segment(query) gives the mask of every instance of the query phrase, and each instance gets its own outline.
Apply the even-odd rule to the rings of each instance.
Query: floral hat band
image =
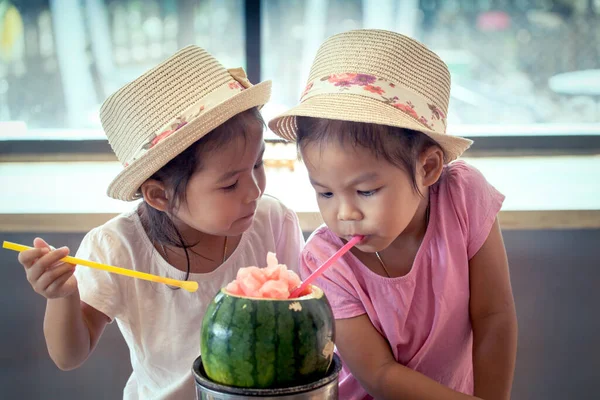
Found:
[[[222,103],[236,94],[253,85],[248,80],[242,68],[228,70],[231,75],[235,80],[227,83],[217,88],[201,99],[201,100],[190,106],[176,117],[171,120],[155,133],[148,137],[147,141],[138,148],[134,153],[133,157],[124,162],[122,166],[127,167],[146,153],[146,152],[181,128],[207,111]]]
[[[446,131],[446,115],[440,108],[417,93],[403,86],[398,85],[385,79],[366,74],[354,73],[342,73],[329,75],[309,82],[301,97],[300,102],[321,94],[353,94],[374,99],[389,105],[401,111],[418,122],[426,128],[443,135]]]
[[[107,195],[118,200],[132,201],[143,197],[140,189],[145,181],[195,143],[238,114],[253,108],[259,109],[270,100],[271,82],[267,81],[251,84],[242,68],[227,69],[213,56],[204,49],[194,44],[181,49],[135,79],[127,83],[107,98],[100,109],[100,120],[109,143],[119,161],[123,167],[107,188]]]

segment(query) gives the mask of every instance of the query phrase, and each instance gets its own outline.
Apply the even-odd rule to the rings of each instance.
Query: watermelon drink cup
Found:
[[[298,298],[288,298],[291,291],[301,283],[296,274],[278,263],[274,255],[269,254],[267,268],[248,267],[240,270],[236,279],[219,292],[209,306],[203,320],[201,338],[201,353],[202,371],[213,383],[233,388],[260,389],[280,389],[309,384],[327,377],[331,370],[334,354],[334,318],[329,302],[321,289],[313,285]]]
[[[221,290],[210,305],[203,320],[201,350],[203,365],[208,377],[214,381],[223,385],[250,388],[273,388],[306,383],[324,376],[331,364],[334,350],[334,327],[332,311],[323,292],[313,285],[311,294],[295,299],[257,299],[228,294],[225,290]]]

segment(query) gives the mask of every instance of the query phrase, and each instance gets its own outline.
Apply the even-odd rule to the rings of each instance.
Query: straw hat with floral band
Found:
[[[109,185],[107,193],[112,198],[129,201],[141,198],[139,188],[149,177],[195,142],[237,114],[254,107],[260,107],[270,100],[271,82],[267,81],[254,85],[249,82],[243,69],[227,69],[205,50],[196,46],[188,46],[179,51],[162,63],[120,89],[106,100],[100,109],[100,119],[109,143],[124,168]]]
[[[397,33],[381,30],[355,30],[332,36],[321,45],[313,63],[306,87],[300,98],[300,104],[269,121],[269,128],[284,139],[295,141],[297,128],[295,116],[301,116],[369,123],[405,128],[422,132],[436,141],[444,150],[446,163],[453,161],[469,148],[472,141],[461,137],[451,136],[446,133],[446,120],[450,91],[450,74],[446,65],[437,55],[415,40]]]

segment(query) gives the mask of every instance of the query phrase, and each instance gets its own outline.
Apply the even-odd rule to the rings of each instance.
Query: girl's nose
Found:
[[[262,194],[259,181],[255,178],[257,177],[252,177],[249,182],[249,186],[246,197],[246,203],[250,203],[258,200]]]
[[[362,220],[363,216],[359,209],[351,204],[345,202],[340,205],[338,212],[338,221],[355,221]]]

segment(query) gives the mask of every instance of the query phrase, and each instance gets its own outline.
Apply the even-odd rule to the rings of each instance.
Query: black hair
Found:
[[[443,151],[437,142],[423,133],[413,130],[377,124],[309,117],[297,116],[297,143],[298,149],[309,143],[317,143],[334,140],[342,144],[349,144],[355,147],[361,147],[370,150],[376,157],[384,159],[393,165],[403,170],[410,176],[413,189],[419,194],[416,178],[416,164],[419,154],[433,146],[437,146]]]

